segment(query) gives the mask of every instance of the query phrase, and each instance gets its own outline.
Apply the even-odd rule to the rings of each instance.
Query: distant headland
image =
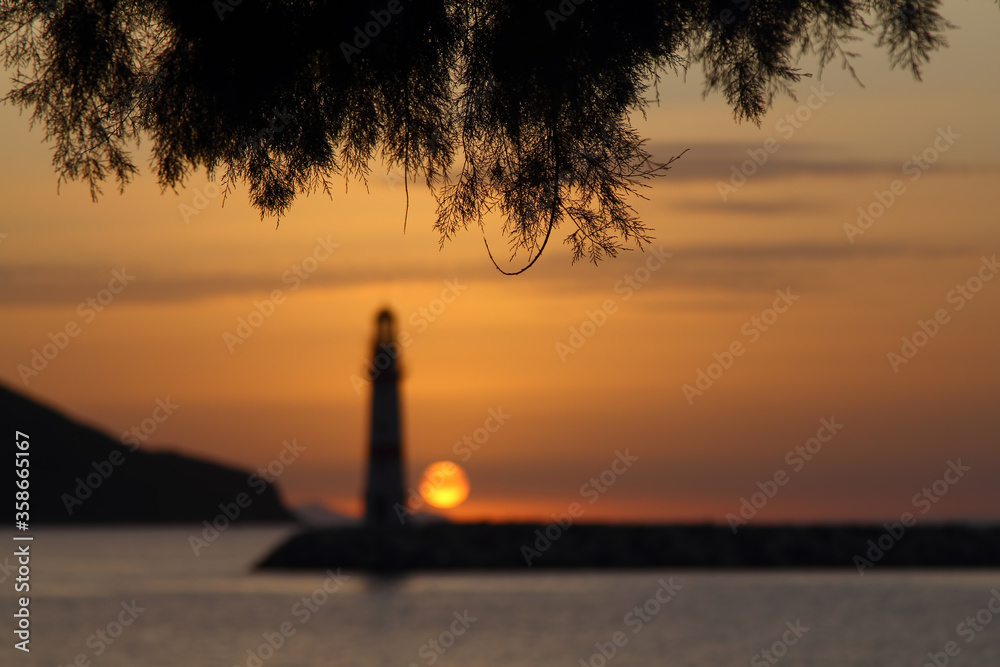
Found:
[[[31,443],[31,524],[192,523],[216,520],[224,509],[237,516],[240,522],[291,522],[295,517],[283,506],[272,483],[245,471],[169,451],[151,451],[139,446],[135,436],[127,434],[118,441],[98,430],[74,421],[56,410],[0,385],[0,415],[4,423],[28,435]],[[172,408],[168,398],[155,407],[156,415]]]

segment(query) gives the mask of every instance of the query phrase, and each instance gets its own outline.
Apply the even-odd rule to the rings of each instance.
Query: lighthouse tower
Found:
[[[399,389],[400,370],[398,356],[399,346],[395,339],[394,320],[390,310],[383,310],[378,316],[372,363],[369,376],[372,381],[372,393],[370,439],[368,474],[365,496],[365,523],[370,526],[401,526],[396,510],[396,505],[405,506]]]

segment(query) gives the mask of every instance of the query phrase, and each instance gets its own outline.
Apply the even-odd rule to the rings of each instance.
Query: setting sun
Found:
[[[421,496],[432,506],[445,509],[455,507],[465,501],[469,494],[469,482],[464,470],[456,464],[450,461],[440,461],[431,464],[424,470],[419,489]]]

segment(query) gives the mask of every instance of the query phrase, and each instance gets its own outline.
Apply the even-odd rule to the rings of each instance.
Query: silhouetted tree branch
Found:
[[[654,163],[631,123],[662,74],[701,64],[706,76],[706,93],[721,91],[738,119],[759,123],[778,93],[789,93],[803,74],[793,65],[803,53],[817,53],[821,68],[837,58],[853,73],[846,44],[869,32],[888,53],[891,66],[906,67],[918,78],[931,52],[946,45],[943,32],[952,26],[938,14],[938,0],[578,0],[374,0],[367,2],[236,0],[0,0],[0,26],[5,66],[14,71],[13,88],[5,99],[30,111],[55,146],[53,161],[60,178],[86,180],[95,200],[108,177],[122,189],[137,171],[128,151],[142,138],[150,139],[160,186],[175,188],[193,171],[221,172],[226,189],[243,181],[261,214],[283,215],[298,194],[329,189],[332,177],[367,180],[373,159],[402,169],[407,179],[422,177],[439,201],[435,226],[444,242],[473,223],[482,227],[489,213],[500,213],[513,255],[525,250],[534,263],[554,229],[569,220],[573,258],[596,262],[630,245],[641,247],[651,239],[628,200],[673,163]]]

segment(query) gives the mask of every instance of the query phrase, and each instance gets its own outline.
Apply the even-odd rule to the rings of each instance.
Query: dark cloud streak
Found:
[[[899,161],[851,160],[838,160],[836,156],[842,149],[824,144],[800,143],[785,145],[779,138],[777,151],[768,155],[767,161],[757,167],[750,179],[770,179],[808,175],[832,176],[883,173],[900,173],[902,166],[911,156],[900,156]],[[655,160],[663,162],[689,148],[687,153],[674,164],[661,183],[692,180],[729,181],[734,166],[739,170],[743,163],[751,159],[747,151],[761,151],[764,144],[763,140],[757,143],[739,143],[735,142],[670,144],[654,143],[647,147]],[[944,161],[933,164],[934,172],[976,172],[989,173],[1000,170],[1000,165],[953,164]]]
[[[800,274],[804,267],[792,264],[809,263],[812,271],[826,271],[832,262],[864,260],[874,261],[912,258],[938,260],[977,255],[975,249],[907,244],[861,244],[853,246],[844,242],[804,242],[800,243],[747,245],[723,244],[664,247],[674,254],[657,274],[656,284],[695,289],[771,290],[782,275]],[[397,266],[324,268],[316,272],[296,290],[279,275],[257,275],[220,273],[171,277],[161,268],[127,267],[137,278],[119,298],[124,302],[158,303],[194,301],[237,295],[256,298],[280,288],[285,294],[322,288],[345,288],[374,283],[437,281],[454,278],[498,283],[511,280],[497,274],[493,267],[479,260],[443,273],[440,267]],[[38,264],[0,268],[0,281],[9,287],[0,293],[0,305],[21,307],[63,305],[75,306],[106,286],[113,266],[87,266],[71,267]],[[646,256],[630,251],[597,270],[585,265],[565,266],[557,262],[540,263],[527,278],[558,291],[604,288],[645,260]]]

